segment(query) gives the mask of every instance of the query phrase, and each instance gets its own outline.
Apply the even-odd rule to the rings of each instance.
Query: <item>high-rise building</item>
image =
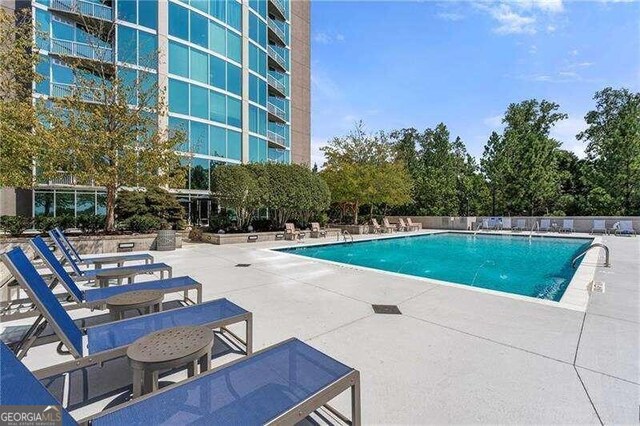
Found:
[[[30,7],[38,31],[37,42],[41,56],[37,69],[45,78],[34,87],[34,96],[54,97],[63,96],[73,89],[75,81],[69,61],[108,62],[118,74],[130,79],[143,72],[157,80],[158,86],[167,96],[168,113],[158,118],[160,127],[183,130],[188,137],[187,143],[176,149],[190,155],[183,157],[189,172],[186,187],[172,189],[189,212],[190,219],[196,222],[209,217],[211,206],[209,171],[218,164],[259,162],[310,163],[310,5],[308,0],[40,0],[24,1],[16,0],[10,8]],[[76,215],[86,213],[101,213],[104,209],[102,188],[76,185],[69,177],[60,180],[40,183],[35,190],[23,191],[6,188],[0,191],[0,214],[49,215]]]

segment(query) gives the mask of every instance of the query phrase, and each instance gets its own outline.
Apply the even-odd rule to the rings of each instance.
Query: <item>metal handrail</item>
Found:
[[[268,112],[269,112],[275,115],[280,118],[284,121],[288,121],[286,119],[286,112],[269,101],[267,105]]]
[[[94,46],[84,43],[54,38],[51,38],[50,52],[58,54],[83,58],[98,61],[104,61],[111,62],[113,57],[113,48]]]
[[[473,235],[475,236],[482,228],[482,222],[480,222],[476,228]]]
[[[286,147],[286,138],[268,129],[267,134],[267,139],[272,142],[281,145],[281,146]]]
[[[353,237],[348,230],[346,230],[346,229],[342,231],[343,242],[347,242],[347,237],[351,238],[350,239],[350,243],[354,241]],[[338,234],[338,239],[340,238],[340,234]]]
[[[52,9],[63,11],[110,21],[113,19],[113,9],[106,5],[83,0],[52,0],[49,7]]]
[[[267,48],[268,53],[283,69],[287,69],[287,65],[285,60],[273,47],[269,46]]]
[[[534,231],[534,229],[537,229],[539,232],[539,223],[538,221],[534,221],[534,224],[531,229],[529,234],[529,238],[532,238],[532,235]]]
[[[276,79],[275,77],[271,75],[267,75],[267,79],[268,83],[269,84],[277,89],[281,93],[286,95],[286,88],[284,84]]]
[[[598,248],[596,247],[603,248],[605,251],[605,267],[610,267],[610,254],[609,249],[606,245],[599,243],[594,243],[587,248],[582,252],[575,257],[572,262],[572,267],[576,268],[575,264],[577,261],[579,259],[587,254],[587,252],[593,248]]]
[[[284,31],[270,18],[268,20],[268,28],[269,28],[279,37],[282,42],[286,45],[287,43]]]
[[[280,1],[282,0],[271,0],[272,2],[284,17],[286,18],[287,15],[286,14],[284,4]]]

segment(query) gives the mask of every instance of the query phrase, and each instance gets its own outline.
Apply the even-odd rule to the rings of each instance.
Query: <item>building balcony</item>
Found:
[[[269,95],[279,97],[286,98],[287,94],[285,84],[279,81],[274,77],[272,75],[268,75],[267,78]]]
[[[287,63],[283,57],[272,47],[268,45],[268,53],[269,67],[282,72],[287,72]]]
[[[267,103],[268,115],[268,120],[274,122],[285,124],[287,121],[287,116],[285,111],[270,102]]]
[[[268,0],[268,9],[269,13],[284,21],[288,20],[287,19],[285,6],[282,0]]]
[[[267,130],[267,138],[270,145],[281,148],[285,148],[287,147],[286,142],[286,138],[274,132],[269,130],[268,132]]]
[[[113,63],[113,49],[109,47],[101,47],[73,41],[51,38],[49,48],[49,53],[57,56],[75,58],[81,61],[82,66],[89,69],[98,69],[105,70],[103,64],[109,64],[109,69],[114,68]]]
[[[268,38],[270,43],[278,45],[283,46],[283,47],[287,45],[286,36],[284,30],[277,25],[273,19],[269,18],[268,21]]]
[[[97,19],[103,21],[113,21],[113,8],[105,4],[82,0],[51,0],[49,8],[50,10],[67,15],[73,19],[83,18],[92,19]]]
[[[78,95],[83,101],[88,102],[100,103],[104,101],[104,97],[97,88],[88,88],[70,84],[52,82],[51,87],[51,96],[60,98],[63,97],[68,97]]]

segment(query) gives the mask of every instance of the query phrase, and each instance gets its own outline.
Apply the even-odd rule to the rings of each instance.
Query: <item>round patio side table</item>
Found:
[[[175,368],[186,365],[189,377],[196,375],[198,364],[201,373],[210,369],[211,363],[211,355],[214,339],[214,333],[210,328],[203,326],[188,326],[167,329],[153,333],[137,340],[127,350],[127,356],[133,372],[133,399],[158,389],[158,379],[160,371]]]
[[[110,312],[113,319],[118,320],[123,319],[126,311],[137,309],[144,309],[147,313],[156,312],[160,312],[162,309],[162,302],[164,297],[164,293],[160,291],[150,290],[138,290],[119,294],[111,297],[106,300],[106,305]]]

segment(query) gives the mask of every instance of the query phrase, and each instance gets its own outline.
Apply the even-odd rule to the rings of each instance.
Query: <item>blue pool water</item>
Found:
[[[571,264],[574,257],[591,244],[591,239],[514,236],[510,235],[476,235],[457,233],[437,234],[375,240],[351,243],[296,247],[278,250],[299,255],[404,274],[434,279],[555,301],[560,300],[575,271]]]

